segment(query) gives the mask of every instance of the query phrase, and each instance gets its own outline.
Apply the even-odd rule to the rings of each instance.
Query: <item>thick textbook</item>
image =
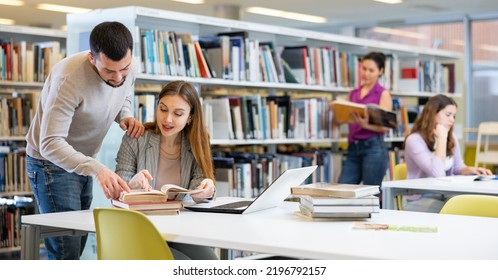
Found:
[[[331,107],[334,112],[334,119],[341,123],[352,122],[351,114],[356,113],[364,118],[368,112],[369,124],[379,125],[392,128],[396,128],[397,124],[396,114],[393,112],[387,111],[374,104],[370,104],[366,105],[348,101],[344,100],[336,100],[331,103]]]
[[[172,200],[168,201],[152,202],[141,201],[137,202],[138,201],[132,202],[125,202],[118,200],[111,200],[111,204],[115,207],[120,208],[140,211],[145,210],[153,210],[176,209],[180,209],[184,206],[180,201]]]
[[[381,210],[379,205],[318,205],[320,206],[315,205],[303,204],[301,202],[300,207],[307,209],[314,214],[329,214],[334,213],[338,214],[357,213],[377,213]]]
[[[335,197],[352,198],[356,198],[374,195],[379,193],[379,186],[375,185],[365,185],[343,184],[336,184],[319,182],[295,187],[291,187],[291,194],[301,196],[303,195],[317,197]]]
[[[200,189],[191,190],[172,184],[166,184],[161,187],[161,190],[154,190],[146,191],[142,189],[133,190],[130,192],[122,192],[120,196],[119,200],[123,202],[163,202],[167,201],[169,194],[173,194],[184,193],[192,194],[197,193],[203,191]]]
[[[300,206],[299,209],[299,213],[304,216],[309,218],[316,219],[324,219],[324,218],[328,219],[349,220],[364,219],[371,218],[371,213],[366,212],[360,213],[355,213],[351,212],[347,213],[329,213],[317,212],[313,212],[308,209],[304,207]]]
[[[301,205],[308,206],[359,206],[363,205],[374,206],[380,206],[379,197],[371,195],[373,196],[369,196],[357,198],[349,198],[327,197],[320,197],[304,196],[300,196],[300,201]]]

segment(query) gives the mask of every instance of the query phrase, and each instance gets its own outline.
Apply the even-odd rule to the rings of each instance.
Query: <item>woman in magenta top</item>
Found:
[[[383,126],[369,124],[368,116],[363,118],[356,114],[352,116],[353,122],[349,124],[348,148],[346,161],[344,162],[339,180],[339,183],[357,184],[361,182],[366,185],[380,185],[386,172],[388,161],[387,149],[384,140],[384,135],[389,129]],[[350,101],[362,104],[375,104],[385,110],[392,111],[392,99],[388,90],[381,86],[378,82],[384,71],[385,57],[381,52],[370,52],[361,59],[361,74],[362,82],[361,86],[350,92],[349,97]]]

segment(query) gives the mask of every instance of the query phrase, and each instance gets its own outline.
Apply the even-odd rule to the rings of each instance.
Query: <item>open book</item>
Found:
[[[356,113],[363,117],[365,117],[368,112],[369,122],[370,124],[379,125],[392,128],[396,128],[397,124],[396,114],[392,112],[384,110],[375,104],[368,104],[368,105],[356,103],[344,100],[336,100],[331,103],[332,109],[334,112],[334,117],[337,121],[341,123],[352,122],[351,114]]]
[[[191,190],[172,184],[166,184],[161,187],[161,190],[156,190],[146,191],[143,189],[137,189],[130,192],[122,192],[120,196],[119,200],[125,202],[159,202],[168,200],[168,194],[177,194],[179,193],[194,194],[202,191],[202,189],[197,189]]]

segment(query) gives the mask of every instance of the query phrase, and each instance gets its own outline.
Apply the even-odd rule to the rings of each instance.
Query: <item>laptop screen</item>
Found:
[[[269,186],[257,197],[245,208],[237,203],[241,201],[248,202],[247,198],[223,198],[225,199],[220,198],[221,201],[214,201],[204,204],[198,204],[184,207],[187,209],[195,211],[224,213],[241,214],[245,214],[279,206],[290,194],[290,188],[302,184],[308,176],[310,176],[317,167],[318,166],[310,166],[286,170]],[[227,204],[227,199],[230,201]]]

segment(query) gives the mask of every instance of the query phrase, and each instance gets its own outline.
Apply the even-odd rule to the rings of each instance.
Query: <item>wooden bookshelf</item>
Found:
[[[43,85],[43,80],[35,80],[35,45],[42,43],[58,47],[51,53],[60,60],[65,54],[66,32],[52,29],[23,26],[0,25],[1,60],[6,67],[0,67],[0,106],[1,117],[0,134],[0,145],[4,149],[0,157],[2,173],[0,184],[0,190],[7,190],[0,193],[0,199],[3,203],[8,200],[10,204],[14,196],[33,196],[25,171],[25,159],[24,155],[25,135],[36,107],[36,102]],[[18,251],[19,247],[0,248],[0,254]],[[15,146],[21,147],[13,151],[11,147],[7,153],[5,147]],[[10,55],[6,55],[6,49],[10,49]],[[12,74],[17,68],[17,75]],[[14,225],[20,225],[20,222],[15,222]],[[36,209],[36,203],[32,202],[34,206]],[[16,240],[19,244],[21,240]]]
[[[159,38],[162,33],[186,34],[195,42],[207,37],[215,37],[219,34],[234,33],[244,36],[246,40],[245,57],[251,57],[250,42],[269,42],[278,49],[290,46],[306,46],[311,53],[318,49],[323,52],[331,49],[337,54],[333,59],[338,59],[341,53],[354,59],[370,51],[382,51],[393,61],[390,69],[392,85],[396,85],[399,74],[399,64],[404,61],[414,61],[418,62],[430,61],[436,64],[445,62],[461,60],[462,55],[454,52],[389,43],[325,33],[225,19],[133,6],[125,7],[97,10],[84,15],[69,15],[68,20],[68,53],[79,51],[81,34],[89,32],[93,26],[103,18],[121,21],[131,30],[135,40],[134,57],[141,62],[143,72],[138,75],[136,83],[138,88],[146,84],[156,84],[163,85],[168,82],[179,79],[185,80],[199,86],[201,93],[203,88],[215,86],[227,88],[256,89],[267,91],[268,95],[273,95],[276,91],[330,94],[334,97],[346,94],[357,84],[346,84],[341,81],[346,74],[342,73],[337,61],[331,66],[336,72],[334,80],[330,83],[319,82],[319,75],[329,72],[323,71],[318,73],[317,69],[325,68],[322,64],[314,64],[310,53],[308,57],[311,82],[305,83],[289,83],[284,81],[270,82],[261,78],[255,80],[248,74],[250,66],[246,69],[246,77],[242,79],[221,79],[219,74],[216,78],[204,78],[192,75],[185,69],[173,71],[174,75],[161,73],[157,64],[161,56],[156,50],[152,60],[148,59],[152,48],[147,41],[162,42]],[[403,98],[423,98],[432,96],[437,93],[422,91],[417,89],[401,91],[391,87],[392,96]],[[226,139],[232,145],[264,144],[264,142],[247,139],[243,141]],[[454,97],[462,97],[460,92],[443,94]],[[295,142],[289,139],[280,139],[282,144]],[[183,64],[178,67],[186,67],[186,60],[184,56]],[[147,69],[152,67],[157,74],[153,74]],[[250,64],[250,60],[242,60],[245,65]],[[268,142],[273,144],[273,139],[263,139]],[[399,137],[389,141],[400,141]],[[359,71],[353,67],[350,71]],[[259,76],[266,76],[260,71]],[[154,34],[148,36],[144,33]],[[337,141],[330,139],[332,143]],[[280,51],[276,51],[277,56]]]

